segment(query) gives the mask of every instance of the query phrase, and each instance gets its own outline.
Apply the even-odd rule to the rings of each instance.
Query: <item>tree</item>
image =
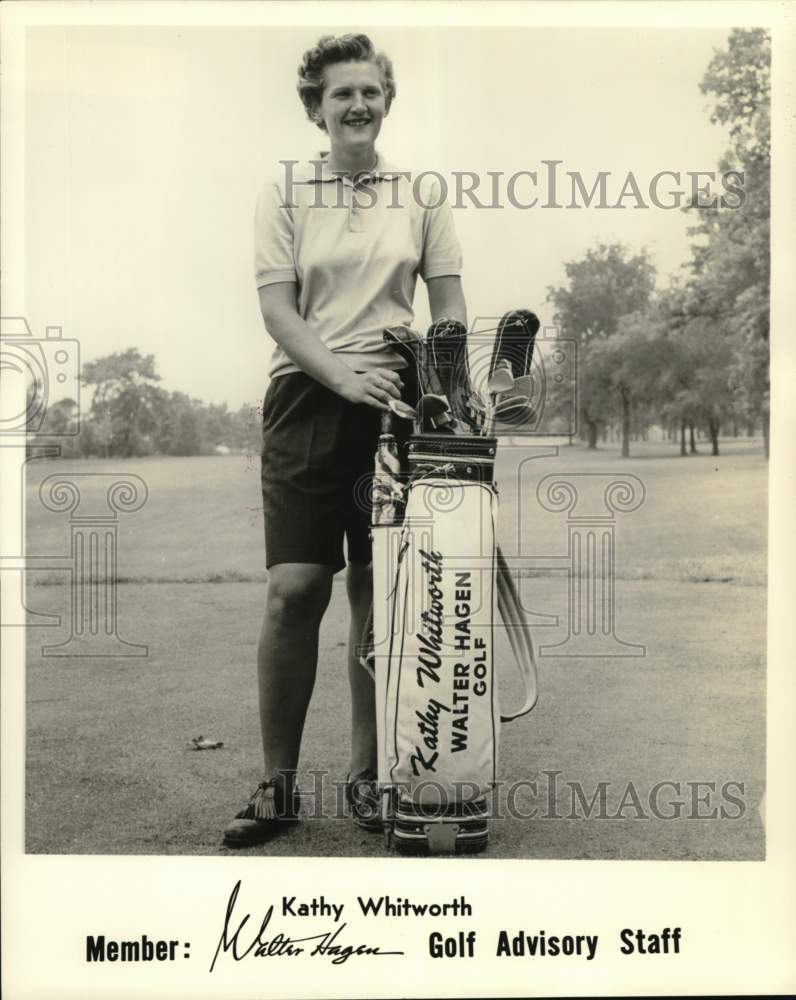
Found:
[[[661,419],[667,426],[679,425],[680,435],[680,454],[686,456],[686,429],[696,421],[695,401],[693,387],[696,362],[692,344],[685,329],[690,318],[688,310],[688,291],[676,275],[668,287],[660,292],[657,298],[657,308],[659,320],[669,340],[670,348],[666,361],[659,373],[657,398],[660,408]]]
[[[63,398],[47,405],[43,413],[37,408],[45,388],[40,380],[34,378],[28,388],[27,405],[29,437],[27,443],[28,456],[40,453],[39,445],[57,445],[57,451],[50,457],[77,457],[79,453],[79,445],[76,439],[79,426],[79,404],[72,398]]]
[[[705,427],[710,437],[713,455],[719,455],[719,434],[722,423],[732,415],[734,399],[732,376],[734,360],[734,344],[720,325],[714,321],[698,317],[685,328],[681,341],[681,359],[688,365],[687,381],[673,401],[675,410],[684,424],[698,424]],[[681,429],[681,453],[684,453]]]
[[[156,402],[156,425],[153,434],[155,448],[160,454],[179,455],[197,455],[202,453],[203,449],[198,412],[204,405],[184,393],[174,391],[170,393],[161,392]]]
[[[547,300],[554,304],[554,318],[564,336],[575,339],[579,348],[579,379],[581,418],[586,427],[589,448],[596,448],[600,424],[610,418],[616,405],[616,393],[604,377],[603,363],[606,359],[603,351],[594,345],[617,334],[622,316],[645,311],[654,288],[655,269],[645,250],[631,257],[628,248],[620,244],[599,244],[587,252],[585,258],[564,264],[568,285],[548,288]]]
[[[196,412],[190,408],[180,413],[175,444],[172,453],[187,456],[202,454],[202,440],[200,436],[199,423]]]
[[[711,438],[713,454],[719,454],[718,434],[722,423],[738,412],[740,401],[734,372],[739,336],[731,331],[720,315],[708,311],[699,296],[700,288],[691,281],[685,284],[676,281],[659,297],[658,306],[660,320],[669,344],[669,350],[659,357],[659,390],[664,421],[677,422],[680,428],[680,454],[687,455],[685,431],[689,431],[691,453],[695,453],[694,430],[697,426],[705,428]]]
[[[243,404],[232,416],[231,426],[232,438],[229,445],[236,450],[251,455],[257,455],[261,452],[262,429],[262,405]]]
[[[655,269],[645,250],[632,257],[628,257],[629,249],[620,244],[600,244],[587,251],[585,258],[564,264],[569,287],[549,287],[547,299],[554,304],[556,320],[565,335],[575,337],[582,343],[588,343],[592,338],[609,336],[617,331],[620,318],[627,314],[643,310],[648,303],[654,287]]]
[[[740,152],[745,160],[755,159],[767,164],[770,160],[770,81],[771,51],[769,34],[762,28],[741,28],[732,30],[729,36],[727,49],[715,52],[699,87],[703,94],[711,94],[716,98],[710,121],[715,124],[728,125],[733,149]]]
[[[90,416],[96,427],[106,456],[115,455],[126,457],[150,453],[154,449],[150,439],[157,426],[158,408],[161,393],[156,384],[161,378],[156,374],[154,355],[142,356],[137,349],[131,348],[123,352],[109,355],[84,364],[81,379],[85,385],[93,388]]]
[[[75,435],[79,422],[79,405],[73,398],[63,398],[48,406],[44,430],[46,434],[58,436]]]
[[[621,318],[617,331],[613,336],[597,339],[590,345],[589,355],[593,368],[591,377],[601,383],[606,391],[612,394],[621,419],[621,457],[630,457],[630,438],[636,412],[642,403],[649,404],[659,398],[661,393],[660,374],[670,362],[670,356],[673,352],[672,343],[655,312],[651,311],[646,313],[637,312]]]
[[[582,346],[578,353],[578,397],[581,423],[585,430],[585,435],[589,449],[596,449],[600,428],[615,417],[616,402],[610,383],[606,378],[604,369],[605,357],[600,350],[600,342],[596,340]]]
[[[702,92],[715,98],[710,121],[729,128],[730,146],[719,166],[724,173],[733,169],[744,176],[744,197],[738,207],[720,211],[695,205],[686,208],[698,219],[690,231],[698,240],[693,249],[691,289],[695,304],[692,313],[714,320],[733,345],[731,381],[735,388],[737,401],[745,409],[748,419],[762,421],[766,456],[768,451],[769,395],[770,261],[770,38],[763,29],[734,29],[729,35],[727,49],[715,53],[701,84]]]

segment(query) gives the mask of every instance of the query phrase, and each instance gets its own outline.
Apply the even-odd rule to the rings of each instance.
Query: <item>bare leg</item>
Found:
[[[375,701],[375,684],[359,663],[357,648],[360,644],[372,597],[372,572],[370,567],[353,564],[349,564],[346,577],[347,591],[351,614],[348,655],[348,670],[352,709],[351,757],[350,773],[353,777],[366,769],[376,770],[377,756]]]
[[[265,613],[258,648],[259,707],[265,771],[267,777],[279,770],[296,771],[305,718],[314,685],[317,664],[319,627],[330,598],[333,572],[332,567],[315,564],[286,564],[275,565],[270,569]]]

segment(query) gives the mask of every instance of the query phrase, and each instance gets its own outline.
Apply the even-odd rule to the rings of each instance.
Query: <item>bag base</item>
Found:
[[[483,852],[488,844],[488,810],[484,797],[465,803],[454,804],[444,807],[437,806],[423,807],[404,797],[399,797],[395,809],[392,827],[392,841],[397,853],[408,855],[448,854],[470,854]]]

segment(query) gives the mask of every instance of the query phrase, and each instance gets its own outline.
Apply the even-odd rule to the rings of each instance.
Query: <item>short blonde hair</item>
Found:
[[[321,102],[324,86],[323,71],[325,67],[336,63],[366,61],[372,62],[379,68],[385,93],[385,104],[388,111],[396,93],[392,61],[382,52],[377,51],[369,37],[364,34],[348,34],[337,37],[329,35],[321,37],[316,45],[304,53],[298,72],[297,91],[306,110],[308,118],[325,131],[325,123],[318,118],[317,110]]]

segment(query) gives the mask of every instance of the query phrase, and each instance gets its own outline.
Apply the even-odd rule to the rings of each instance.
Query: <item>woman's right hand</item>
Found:
[[[389,410],[388,404],[390,399],[400,399],[403,384],[397,372],[387,369],[377,368],[363,373],[352,372],[342,385],[339,391],[344,398],[353,403],[366,404],[385,411]]]

